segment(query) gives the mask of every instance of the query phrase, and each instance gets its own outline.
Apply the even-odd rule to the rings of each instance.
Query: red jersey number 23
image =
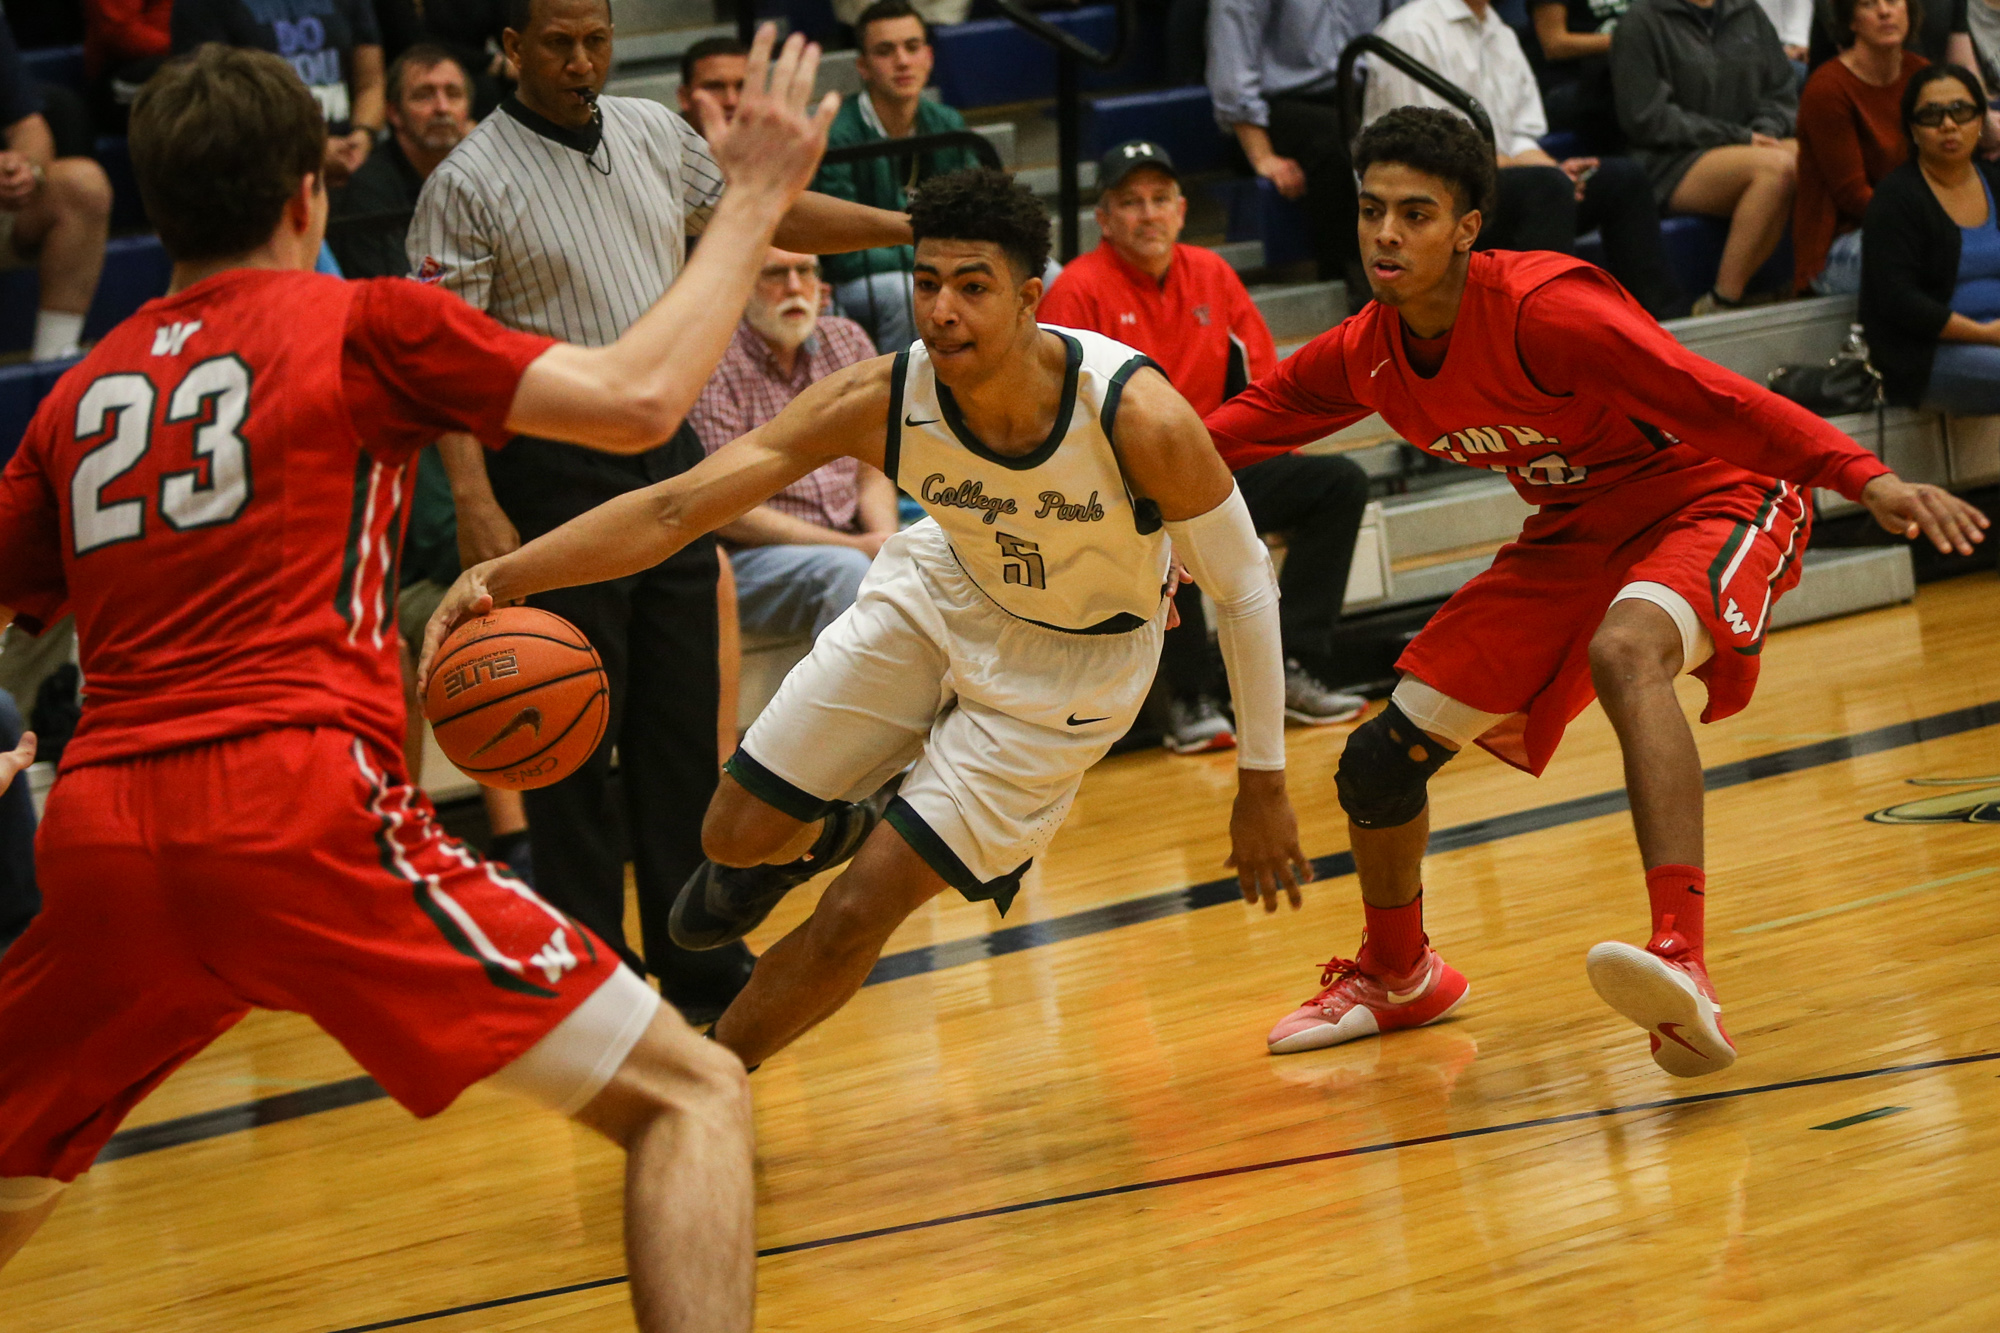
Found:
[[[252,495],[248,448],[239,432],[248,414],[252,375],[247,363],[232,353],[209,358],[194,365],[169,395],[163,425],[193,423],[194,468],[162,475],[157,494],[158,515],[176,532],[230,523],[240,514]],[[103,493],[110,484],[139,465],[153,443],[158,392],[147,374],[127,372],[100,376],[83,394],[76,409],[75,436],[80,442],[103,437],[80,458],[71,481],[74,554],[79,557],[100,548],[145,537],[149,500],[139,497],[105,503]]]

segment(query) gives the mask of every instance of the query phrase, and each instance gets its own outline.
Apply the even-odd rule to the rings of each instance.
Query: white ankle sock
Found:
[[[85,322],[85,315],[44,309],[38,312],[34,337],[32,357],[37,361],[49,360],[72,354],[77,350]]]

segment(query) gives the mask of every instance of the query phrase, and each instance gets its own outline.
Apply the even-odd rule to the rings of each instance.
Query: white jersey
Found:
[[[1150,359],[1130,347],[1093,332],[1042,326],[1065,340],[1068,362],[1059,408],[1048,440],[1028,454],[1014,459],[991,452],[968,428],[948,387],[938,383],[921,340],[895,358],[884,469],[903,491],[916,498],[945,533],[957,562],[983,593],[1009,614],[1045,627],[1076,633],[1119,633],[1149,623],[1160,608],[1171,552],[1156,505],[1133,499],[1109,439],[1123,386]]]

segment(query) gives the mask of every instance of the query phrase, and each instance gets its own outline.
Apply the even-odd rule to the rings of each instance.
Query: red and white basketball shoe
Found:
[[[1322,965],[1321,991],[1273,1028],[1267,1040],[1271,1054],[1286,1054],[1322,1048],[1373,1035],[1430,1024],[1450,1014],[1468,995],[1466,978],[1444,963],[1437,951],[1427,948],[1423,958],[1409,975],[1397,979],[1363,974],[1357,961],[1335,958]]]
[[[1736,1050],[1722,1026],[1720,1005],[1704,965],[1681,935],[1672,930],[1672,917],[1667,917],[1661,930],[1643,950],[1621,942],[1600,943],[1589,951],[1586,962],[1589,979],[1602,1000],[1650,1034],[1653,1059],[1665,1071],[1678,1077],[1693,1077],[1722,1071],[1735,1062]]]

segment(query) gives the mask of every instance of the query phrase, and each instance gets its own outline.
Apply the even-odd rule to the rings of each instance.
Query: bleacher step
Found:
[[[1856,302],[1854,297],[1819,297],[1664,322],[1663,327],[1690,350],[1762,385],[1778,366],[1825,362],[1841,350],[1855,316]]]
[[[610,0],[616,33],[616,44],[622,52],[631,39],[666,29],[684,29],[714,24],[716,12],[712,0]],[[726,35],[734,35],[736,27],[732,24],[726,27]]]
[[[1017,167],[1012,170],[1016,180],[1027,185],[1041,198],[1055,200],[1060,193],[1060,168],[1055,163],[1032,166]],[[1092,160],[1078,163],[1078,189],[1088,191],[1096,188],[1098,164]]]
[[[1776,604],[1770,627],[1779,629],[1906,602],[1915,596],[1914,568],[1910,549],[1905,543],[1886,547],[1808,551],[1804,557],[1801,583]]]
[[[1346,314],[1344,285],[1336,281],[1318,281],[1304,283],[1263,286],[1251,289],[1251,293],[1275,339],[1280,342],[1297,342],[1309,339],[1340,321]]]
[[[1416,495],[1391,497],[1385,501],[1384,520],[1391,558],[1398,561],[1489,541],[1505,541],[1515,536],[1534,507],[1522,500],[1509,482],[1491,476],[1471,478]]]

